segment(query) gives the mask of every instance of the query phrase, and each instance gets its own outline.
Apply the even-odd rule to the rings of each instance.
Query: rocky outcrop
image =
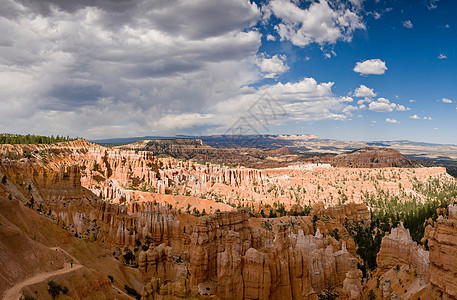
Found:
[[[381,244],[381,248],[376,258],[376,260],[378,267],[377,272],[381,274],[399,265],[405,265],[410,266],[416,269],[417,273],[427,281],[430,273],[429,268],[430,263],[429,258],[429,252],[424,249],[415,242],[414,243],[409,233],[409,230],[404,228],[402,222],[398,227],[392,229],[391,233],[383,238]]]
[[[223,299],[307,299],[319,293],[326,288],[326,283],[331,282],[337,286],[341,286],[348,271],[355,269],[355,262],[342,241],[341,250],[335,248],[329,239],[322,236],[318,231],[315,236],[305,235],[302,229],[298,229],[298,233],[294,233],[286,224],[277,224],[273,239],[261,238],[256,231],[247,224],[248,216],[246,210],[235,213],[222,213],[214,217],[203,219],[195,229],[191,236],[189,272],[191,285],[198,285],[217,277],[217,296]]]
[[[141,299],[145,300],[149,300],[182,299],[198,299],[196,290],[191,288],[187,279],[182,278],[182,279],[176,282],[172,282],[164,283],[161,279],[157,278],[152,278],[150,282],[146,284],[141,294]]]
[[[237,251],[240,255],[246,253],[244,252],[252,246],[252,237],[251,230],[248,223],[249,216],[247,211],[243,210],[233,213],[226,212],[218,213],[215,215],[202,218],[196,225],[190,238],[191,240],[190,247],[191,251],[190,256],[190,278],[191,284],[196,285],[208,279],[217,275],[218,253],[223,253],[225,249],[230,248],[234,240],[238,239],[239,248],[235,249],[226,254],[227,256],[232,254],[233,251]],[[223,262],[222,256],[218,262]]]
[[[428,243],[430,251],[430,282],[432,286],[432,294],[435,299],[457,299],[457,220],[454,213],[451,212],[455,211],[455,206],[450,206],[450,216],[448,220],[441,217],[440,216],[433,227],[429,226],[426,230],[426,238],[428,238]]]
[[[358,270],[351,270],[346,273],[346,277],[344,281],[343,282],[343,290],[348,300],[358,300],[362,299],[362,293],[363,289],[362,284],[362,271]]]
[[[367,206],[363,203],[357,204],[353,203],[349,203],[345,205],[325,208],[323,202],[314,204],[311,214],[320,217],[324,216],[331,217],[337,221],[342,224],[346,224],[347,222],[351,222],[360,224],[365,225],[369,225],[371,220],[371,214]]]

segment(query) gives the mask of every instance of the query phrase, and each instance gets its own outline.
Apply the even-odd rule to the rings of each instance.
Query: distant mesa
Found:
[[[327,163],[337,167],[346,167],[371,168],[378,167],[376,168],[385,167],[413,167],[414,163],[408,158],[396,150],[388,148],[362,148],[347,153],[339,154],[335,156],[329,155],[318,157],[314,157],[309,160],[315,163]]]

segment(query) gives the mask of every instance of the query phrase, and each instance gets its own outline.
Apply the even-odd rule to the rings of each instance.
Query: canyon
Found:
[[[57,274],[51,278],[68,286],[68,294],[59,297],[77,299],[127,299],[134,294],[130,289],[136,290],[143,299],[313,299],[334,291],[343,299],[365,299],[371,291],[381,299],[428,297],[454,299],[457,291],[453,264],[447,265],[457,247],[453,240],[456,209],[452,205],[426,228],[423,245],[413,242],[409,233],[401,224],[383,237],[375,271],[365,276],[360,269],[361,261],[354,237],[346,224],[357,224],[364,228],[370,228],[372,213],[366,201],[381,194],[396,196],[409,201],[425,202],[428,196],[416,186],[433,180],[451,183],[455,181],[442,167],[415,167],[396,152],[364,149],[349,156],[332,161],[294,161],[279,167],[252,168],[194,161],[158,155],[149,149],[109,148],[80,140],[51,145],[0,145],[0,203],[1,293],[6,293],[29,278],[44,273],[62,270],[71,259],[80,266],[69,272]],[[50,300],[45,280],[21,287],[21,293]]]

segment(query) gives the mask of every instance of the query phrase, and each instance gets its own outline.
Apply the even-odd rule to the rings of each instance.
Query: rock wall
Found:
[[[320,217],[325,216],[329,216],[335,219],[340,223],[344,224],[348,222],[352,222],[367,225],[369,225],[371,220],[371,214],[367,206],[364,204],[349,203],[345,205],[325,208],[323,203],[321,202],[314,205],[311,214]]]
[[[217,279],[217,288],[214,294],[223,299],[306,299],[314,297],[326,288],[328,282],[341,287],[348,271],[355,269],[355,261],[352,254],[348,252],[343,241],[334,245],[331,239],[322,236],[318,231],[315,236],[311,235],[304,235],[304,231],[300,228],[295,232],[286,224],[277,224],[272,236],[250,227],[248,221],[249,217],[247,211],[242,210],[237,212],[225,212],[201,219],[191,235],[189,269],[190,286],[200,286]]]
[[[430,282],[432,286],[432,294],[435,299],[457,299],[457,219],[455,218],[455,214],[450,214],[449,219],[445,219],[440,216],[433,227],[429,226],[426,230],[426,234],[430,251]],[[456,206],[450,206],[449,212],[455,211]]]
[[[418,274],[420,274],[427,282],[430,275],[429,268],[430,263],[429,256],[429,252],[424,249],[413,241],[409,233],[409,230],[404,228],[402,222],[398,227],[392,229],[390,234],[386,236],[382,239],[380,251],[377,256],[377,263],[378,267],[377,272],[381,274],[399,265],[407,265],[416,269]]]

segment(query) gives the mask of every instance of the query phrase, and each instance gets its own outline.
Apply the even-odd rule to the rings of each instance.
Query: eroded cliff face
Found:
[[[415,269],[420,276],[427,282],[429,278],[429,267],[430,263],[429,256],[429,251],[427,251],[412,240],[408,229],[404,228],[402,222],[398,227],[392,229],[390,234],[386,236],[382,239],[380,251],[377,256],[377,273],[383,273],[399,265],[407,265]]]
[[[427,238],[430,251],[430,281],[432,288],[432,294],[435,299],[457,299],[457,221],[455,213],[457,206],[453,205],[449,205],[449,218],[447,219],[440,217],[438,218],[433,227],[430,226],[426,228],[426,238]]]
[[[349,222],[357,223],[365,226],[370,224],[371,218],[371,214],[367,206],[364,204],[348,203],[347,205],[332,207],[325,208],[322,202],[314,204],[311,214],[320,217],[324,216],[331,217],[340,223],[345,224]]]
[[[367,283],[365,287],[365,296],[369,296],[370,293],[380,299],[388,300],[393,299],[430,299],[430,285],[429,281],[430,273],[430,269],[429,252],[412,240],[408,229],[404,228],[402,223],[397,227],[392,229],[390,234],[383,237],[380,250],[377,256],[377,268],[372,277]]]
[[[151,287],[144,291],[144,297],[160,296],[162,289],[157,282],[181,282],[197,289],[198,294],[215,295],[222,299],[313,299],[331,283],[344,293],[341,289],[347,273],[356,269],[355,255],[346,249],[346,240],[337,241],[329,236],[323,236],[318,229],[315,235],[305,235],[303,228],[308,232],[312,231],[312,224],[309,217],[293,217],[270,225],[271,231],[250,226],[248,211],[243,210],[236,212],[225,212],[201,218],[193,226],[187,251],[180,252],[164,244],[140,253],[139,265],[145,281],[150,283]]]

